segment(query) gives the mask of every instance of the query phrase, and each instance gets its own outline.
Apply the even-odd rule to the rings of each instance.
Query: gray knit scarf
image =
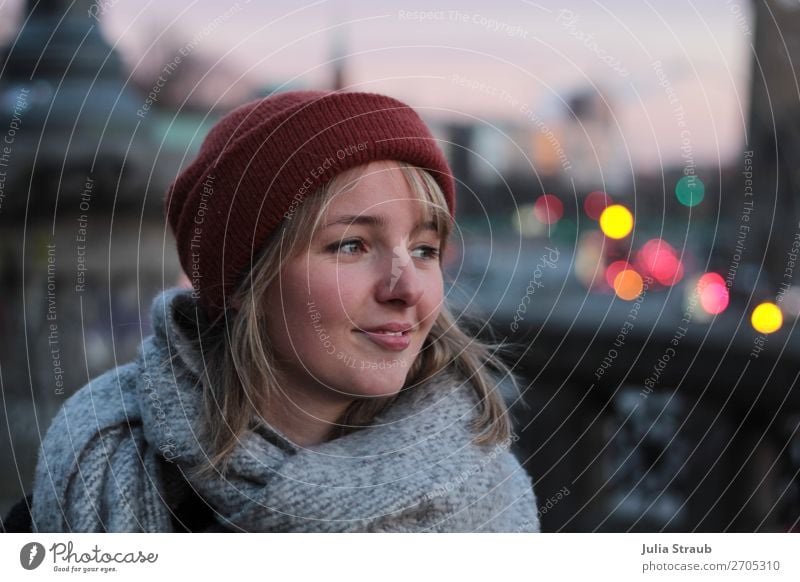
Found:
[[[238,441],[225,474],[203,479],[190,477],[189,483],[214,510],[217,520],[234,531],[282,532],[465,532],[480,531],[531,532],[540,531],[532,482],[506,445],[475,446],[468,425],[479,409],[474,390],[451,373],[445,373],[403,392],[369,427],[312,447],[299,447],[261,419]],[[188,347],[191,331],[175,317],[176,306],[184,313],[194,302],[189,291],[170,288],[155,299],[152,310],[153,334],[143,341],[136,360],[97,377],[69,398],[55,417],[40,448],[34,483],[32,515],[36,532],[76,531],[171,532],[171,511],[165,496],[164,459],[182,471],[206,460],[207,440],[199,422],[202,406],[198,377],[202,368],[201,358]]]

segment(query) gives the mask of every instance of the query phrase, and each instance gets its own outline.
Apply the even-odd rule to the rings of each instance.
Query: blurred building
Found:
[[[621,130],[608,97],[595,88],[588,89],[574,93],[568,100],[564,118],[559,122],[563,147],[568,154],[570,165],[568,176],[573,180],[578,191],[584,193],[599,190],[618,195],[630,191],[632,169],[621,135]],[[553,152],[549,155],[558,159],[557,153]]]
[[[10,424],[0,431],[0,463],[5,469],[0,485],[0,511],[30,483],[40,439],[56,411],[70,394],[99,374],[134,357],[141,339],[150,333],[148,311],[156,290],[177,284],[181,271],[162,215],[163,197],[171,180],[190,159],[215,117],[190,108],[176,114],[166,86],[187,76],[173,57],[161,65],[163,83],[140,90],[130,84],[131,75],[104,37],[96,16],[98,4],[85,0],[69,2],[27,1],[18,32],[2,50],[4,67],[0,79],[0,195],[2,298],[0,305],[0,356],[5,413],[1,422]]]

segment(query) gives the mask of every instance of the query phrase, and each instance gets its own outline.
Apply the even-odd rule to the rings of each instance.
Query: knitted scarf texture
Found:
[[[153,334],[142,341],[137,358],[94,379],[68,399],[53,420],[40,448],[34,482],[32,515],[35,532],[168,532],[173,530],[164,465],[171,465],[187,479],[190,486],[213,508],[217,521],[235,532],[538,532],[539,523],[532,481],[506,444],[476,446],[468,423],[479,413],[479,403],[473,389],[453,372],[442,372],[424,383],[401,392],[397,399],[366,428],[315,446],[301,448],[259,417],[236,445],[225,473],[203,478],[191,476],[187,469],[204,463],[210,447],[201,422],[201,356],[190,347],[193,330],[175,316],[175,309],[194,312],[191,290],[169,289],[156,296],[151,311]]]

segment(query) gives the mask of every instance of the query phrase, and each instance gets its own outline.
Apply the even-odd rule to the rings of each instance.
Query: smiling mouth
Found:
[[[402,351],[408,348],[411,342],[410,331],[402,332],[368,332],[360,330],[354,330],[354,332],[365,337],[374,344],[384,349],[392,351]]]

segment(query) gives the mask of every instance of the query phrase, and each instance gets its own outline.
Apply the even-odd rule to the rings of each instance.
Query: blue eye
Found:
[[[359,239],[348,239],[330,245],[325,249],[329,252],[337,254],[352,255],[359,254],[359,248],[361,252],[365,251],[364,243]],[[412,256],[426,260],[434,260],[439,257],[440,249],[426,245],[421,245],[412,252]]]
[[[357,245],[363,248],[363,242],[357,239],[350,239],[348,240],[344,240],[333,244],[326,248],[331,252],[352,255],[357,253],[354,252],[349,252],[342,249],[351,248]]]
[[[414,250],[416,251],[421,251],[425,254],[421,258],[432,260],[438,258],[440,253],[439,249],[427,245],[423,245]]]

